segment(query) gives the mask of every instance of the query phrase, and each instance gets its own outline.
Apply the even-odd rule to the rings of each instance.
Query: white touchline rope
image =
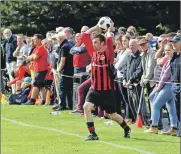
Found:
[[[170,84],[175,84],[178,85],[176,84],[180,85],[180,83],[172,82],[163,82],[161,83]],[[151,80],[147,79],[147,81],[156,82],[154,83],[159,83],[161,81],[157,80]],[[62,75],[64,74],[60,75],[68,78],[76,78],[74,76]],[[114,81],[122,83],[123,82],[116,79],[114,79]],[[129,84],[132,85],[136,85],[140,83],[136,83],[134,84]]]
[[[78,137],[84,139],[86,138],[83,136],[78,135],[80,134],[76,134],[68,132],[67,132],[53,128],[48,127],[44,127],[35,125],[32,125],[22,122],[11,119],[6,119],[8,118],[1,117],[2,120],[8,121],[19,125],[24,126],[35,128],[42,129],[50,131],[52,131],[68,135]],[[134,148],[130,147],[117,144],[116,144],[109,142],[98,140],[99,141],[95,141],[103,144],[114,146],[113,147],[123,148],[121,149],[127,149],[139,152],[142,154],[157,154],[155,153],[144,150],[138,149],[139,148]]]
[[[163,82],[161,83],[169,84],[173,84],[180,85],[180,83],[174,82]],[[60,75],[68,78],[72,78],[72,79],[77,77],[65,75],[62,74]],[[154,83],[158,83],[161,81],[157,80],[151,80],[147,79],[147,81],[156,82]],[[114,79],[114,81],[122,83],[123,82],[116,79]],[[129,85],[134,85],[134,86],[140,83],[134,83],[136,84],[131,84]],[[6,69],[0,69],[1,70],[8,70]]]

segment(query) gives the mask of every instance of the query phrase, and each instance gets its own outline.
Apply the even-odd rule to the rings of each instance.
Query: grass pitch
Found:
[[[85,123],[84,116],[76,114],[69,114],[70,111],[62,111],[60,115],[51,115],[51,106],[10,106],[6,104],[1,105],[1,153],[4,154],[103,154],[101,153],[108,154],[180,154],[180,138],[176,137],[160,135],[148,134],[144,133],[144,129],[137,128],[133,125],[131,125],[132,131],[130,139],[123,139],[123,131],[120,126],[115,123],[112,125],[106,125],[104,122],[108,121],[99,118],[95,118],[95,123],[96,131],[101,141],[84,141],[84,138],[89,135],[87,128]]]

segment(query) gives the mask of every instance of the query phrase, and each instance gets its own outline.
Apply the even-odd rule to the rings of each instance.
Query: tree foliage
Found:
[[[22,33],[30,35],[34,33],[40,33],[45,34],[47,31],[52,30],[59,26],[69,26],[73,28],[76,32],[79,32],[81,27],[84,25],[92,26],[98,23],[99,18],[103,16],[107,16],[111,17],[117,27],[123,26],[128,27],[129,25],[133,25],[137,28],[140,33],[151,32],[157,35],[161,33],[173,31],[180,29],[180,1],[171,2],[155,1],[154,2],[148,1],[141,2],[121,1],[113,1],[115,2],[107,1],[27,1],[21,2],[7,1],[3,1],[0,6],[1,14],[1,26],[8,27],[12,29],[16,33]],[[167,28],[161,28],[157,25],[161,25]]]

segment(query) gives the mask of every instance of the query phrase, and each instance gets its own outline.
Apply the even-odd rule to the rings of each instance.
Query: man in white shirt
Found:
[[[28,56],[28,47],[23,41],[23,36],[19,35],[17,37],[17,47],[13,54],[14,57],[17,57],[17,65],[21,64],[24,59],[23,56]]]

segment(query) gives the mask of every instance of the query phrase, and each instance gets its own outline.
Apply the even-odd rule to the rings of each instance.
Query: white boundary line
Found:
[[[76,134],[68,132],[67,132],[60,130],[48,127],[43,127],[35,125],[32,125],[22,122],[11,119],[6,119],[8,118],[1,117],[1,120],[9,121],[10,122],[23,126],[35,128],[42,129],[50,131],[52,131],[60,133],[71,136],[79,137],[80,138],[85,139],[85,137],[83,136],[78,135],[80,134]],[[114,146],[112,147],[117,147],[123,149],[127,149],[139,152],[142,154],[157,154],[155,153],[144,150],[138,149],[139,148],[134,148],[126,146],[121,146],[123,145],[116,144],[109,142],[98,140],[100,141],[95,141],[103,144]]]

